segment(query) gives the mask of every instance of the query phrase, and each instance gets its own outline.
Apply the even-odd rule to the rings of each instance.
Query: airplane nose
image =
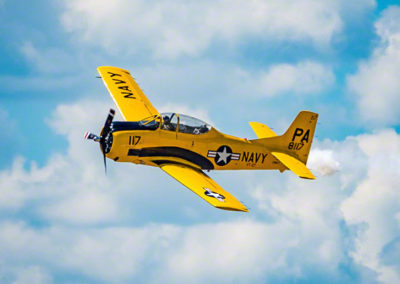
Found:
[[[111,109],[110,110],[103,128],[101,131],[100,136],[98,136],[89,132],[86,132],[84,138],[90,140],[92,140],[96,142],[99,142],[101,151],[103,154],[103,158],[104,162],[105,172],[107,171],[106,164],[106,155],[111,149],[113,140],[112,129],[112,122],[115,114],[115,110]]]
[[[109,132],[108,132],[104,139],[104,154],[105,154],[109,153],[112,147],[113,143],[113,132],[111,131]]]

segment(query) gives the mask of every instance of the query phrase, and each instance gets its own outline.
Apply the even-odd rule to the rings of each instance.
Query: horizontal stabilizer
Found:
[[[315,177],[309,169],[302,162],[291,156],[283,153],[277,152],[271,152],[271,154],[287,167],[290,170],[300,177],[302,178],[309,179],[315,179]]]
[[[258,122],[249,122],[249,123],[253,130],[256,134],[259,139],[263,138],[267,138],[277,136],[275,132],[266,125]]]

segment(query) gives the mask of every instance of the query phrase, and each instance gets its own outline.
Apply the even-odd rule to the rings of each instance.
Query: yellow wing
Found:
[[[306,166],[305,164],[295,158],[284,153],[276,152],[272,152],[270,153],[274,156],[281,162],[289,169],[297,175],[302,178],[309,179],[315,179],[315,177],[312,173]]]
[[[249,123],[253,130],[256,134],[258,138],[267,138],[277,136],[275,132],[266,125],[258,122],[249,122]]]
[[[165,164],[160,166],[160,168],[181,183],[187,187],[206,201],[212,205],[220,209],[235,211],[243,211],[248,212],[248,209],[234,197],[234,196],[227,192],[214,181],[207,175],[200,170],[192,168],[188,166],[179,164]]]
[[[130,121],[138,121],[151,116],[158,115],[158,112],[144,94],[128,71],[120,68],[107,66],[97,67],[97,69],[100,75],[109,92],[120,111],[125,120]]]

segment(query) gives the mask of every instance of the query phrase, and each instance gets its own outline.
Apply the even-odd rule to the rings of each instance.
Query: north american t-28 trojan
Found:
[[[120,68],[104,66],[98,68],[98,72],[125,121],[113,121],[115,111],[111,108],[100,136],[87,132],[85,138],[99,142],[106,166],[106,157],[119,162],[127,162],[158,167],[177,180],[212,205],[220,209],[247,212],[247,208],[232,195],[227,192],[206,174],[203,170],[278,170],[282,172],[289,169],[301,178],[316,179],[306,165],[316,126],[318,114],[307,111],[301,111],[284,134],[278,137],[267,125],[256,122],[249,122],[258,138],[251,140],[236,137],[222,133],[210,125],[200,120],[186,115],[175,113],[159,113],[144,94],[128,71]]]

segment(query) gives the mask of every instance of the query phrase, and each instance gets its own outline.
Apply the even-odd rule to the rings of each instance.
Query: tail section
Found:
[[[249,122],[249,123],[253,130],[256,134],[258,138],[266,138],[273,137],[277,136],[275,132],[266,125],[258,122]]]
[[[274,156],[288,168],[301,177],[313,179],[315,178],[309,170],[305,166],[307,162],[315,131],[318,115],[319,114],[307,111],[301,111],[284,134],[280,136],[270,137],[253,140],[251,142],[260,143],[267,147],[272,152],[270,153]]]
[[[318,114],[312,112],[306,111],[301,111],[297,116],[285,133],[281,136],[281,145],[286,152],[290,155],[293,156],[306,165],[308,158],[309,152],[311,147],[315,131],[317,121],[318,117]]]

